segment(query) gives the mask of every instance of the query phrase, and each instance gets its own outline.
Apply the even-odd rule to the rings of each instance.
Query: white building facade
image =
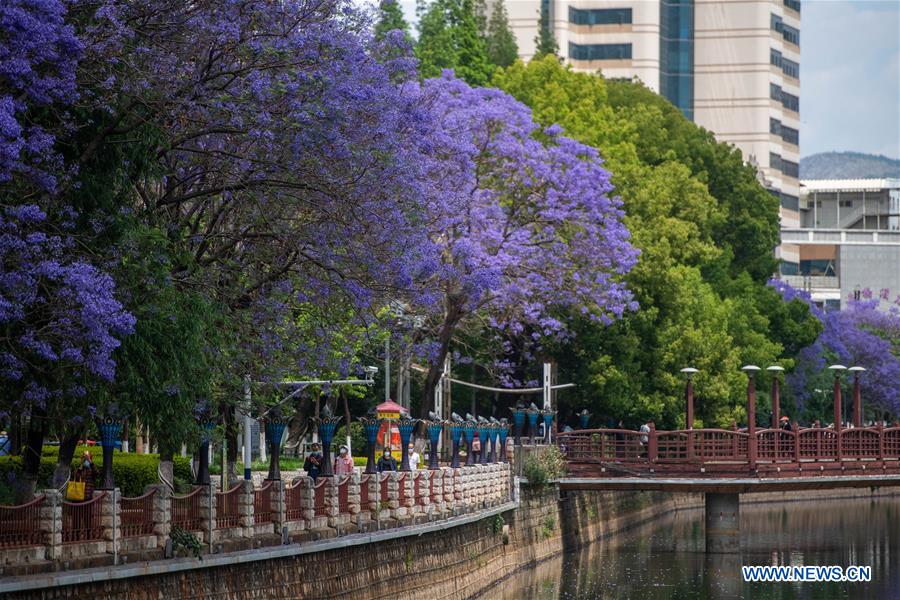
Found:
[[[607,78],[636,78],[677,106],[690,119],[713,132],[718,140],[736,145],[747,161],[757,166],[764,186],[780,198],[782,226],[792,228],[800,226],[799,193],[800,0],[507,0],[507,7],[522,59],[528,60],[534,55],[539,18],[546,13],[552,25],[561,56],[577,71],[600,72]],[[778,250],[785,274],[799,272],[799,246],[784,243]]]
[[[799,206],[800,224],[796,227],[782,226],[782,241],[798,247],[799,263],[797,273],[780,275],[792,286],[809,291],[816,303],[827,309],[843,308],[847,299],[867,289],[877,294],[884,289],[889,290],[891,299],[900,294],[900,179],[854,179],[850,180],[802,180]]]

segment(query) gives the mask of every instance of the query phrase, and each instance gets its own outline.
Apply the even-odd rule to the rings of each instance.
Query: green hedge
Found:
[[[153,454],[124,454],[116,451],[113,462],[113,478],[124,496],[131,497],[141,495],[145,486],[159,482],[157,471],[160,456]],[[46,487],[51,480],[57,461],[58,447],[44,446],[38,476],[38,488]],[[22,457],[0,456],[0,474],[2,481],[10,485],[21,476],[22,466]],[[187,481],[191,480],[190,462],[189,458],[174,457],[174,478]],[[97,469],[102,470],[103,462],[102,449],[98,447],[90,448]],[[76,450],[72,463],[73,474],[80,462],[80,457],[85,447],[80,447]]]

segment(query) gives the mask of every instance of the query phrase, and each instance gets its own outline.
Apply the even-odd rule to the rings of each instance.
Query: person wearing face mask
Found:
[[[421,461],[420,455],[416,452],[413,443],[409,443],[408,447],[409,455],[408,459],[409,461],[409,465],[411,470],[417,470]]]
[[[85,450],[82,455],[82,460],[74,475],[73,480],[84,483],[84,502],[92,498],[96,482],[99,476],[98,471],[93,462],[90,451]]]
[[[353,459],[349,454],[347,446],[341,444],[338,455],[335,459],[333,471],[335,475],[341,475],[353,473],[354,467]]]
[[[377,467],[377,472],[397,471],[397,464],[395,459],[391,456],[389,448],[385,448],[383,456],[378,460]]]
[[[320,472],[323,457],[319,449],[319,443],[312,443],[312,451],[307,456],[303,467],[307,474],[315,482]]]

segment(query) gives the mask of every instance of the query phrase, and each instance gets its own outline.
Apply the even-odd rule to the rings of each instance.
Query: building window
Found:
[[[799,131],[795,129],[781,125],[780,130],[782,139],[786,142],[795,145],[799,145]]]
[[[770,153],[769,166],[771,169],[781,171],[782,169],[782,159],[780,155],[774,153]]]
[[[694,0],[661,0],[660,6],[660,93],[676,106],[689,119],[693,120],[694,80]]]
[[[781,169],[783,174],[790,177],[797,178],[799,177],[799,167],[798,163],[793,162],[783,159],[781,161]]]
[[[778,51],[774,49],[770,49],[770,64],[780,68],[782,68],[782,60],[783,62],[782,54]]]
[[[632,8],[604,9],[579,9],[569,6],[569,21],[574,24],[581,25],[613,25],[628,24],[632,23]]]
[[[579,60],[599,60],[622,59],[632,59],[632,44],[593,44],[585,45],[569,43],[569,58]]]
[[[771,14],[771,29],[781,34],[783,30],[783,22],[780,16],[775,14]]]
[[[770,83],[770,98],[775,101],[782,102],[782,90],[780,86],[774,83]]]
[[[799,79],[799,64],[788,59],[782,57],[782,69],[784,74],[793,78]]]
[[[781,100],[782,104],[786,109],[791,110],[795,112],[799,112],[799,98],[786,92],[781,91]]]
[[[800,32],[796,29],[787,25],[782,24],[782,31],[783,39],[788,42],[798,46],[800,45]]]
[[[799,211],[799,200],[797,196],[781,193],[781,206],[786,209],[794,211]]]
[[[781,122],[778,120],[770,117],[770,133],[781,137],[782,127]]]
[[[850,208],[854,205],[852,200],[841,200],[839,204],[840,204],[840,207],[845,207]]]
[[[780,271],[782,275],[799,275],[799,264],[797,263],[782,261],[780,267]]]
[[[783,0],[783,5],[799,13],[801,9],[801,4],[800,0]]]

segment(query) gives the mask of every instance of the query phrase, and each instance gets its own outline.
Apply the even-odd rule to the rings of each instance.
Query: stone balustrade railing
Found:
[[[208,486],[198,486],[190,494],[178,495],[162,484],[149,486],[140,498],[123,498],[118,489],[99,494],[89,503],[67,503],[56,489],[41,491],[42,499],[29,509],[38,516],[37,525],[24,518],[0,530],[0,575],[31,573],[129,561],[161,559],[173,552],[170,534],[176,528],[191,532],[203,545],[203,552],[216,552],[306,541],[441,519],[503,504],[512,497],[510,464],[490,464],[432,470],[346,475],[322,478],[299,477],[290,482],[267,481],[261,489],[244,480],[225,493],[217,493]]]

